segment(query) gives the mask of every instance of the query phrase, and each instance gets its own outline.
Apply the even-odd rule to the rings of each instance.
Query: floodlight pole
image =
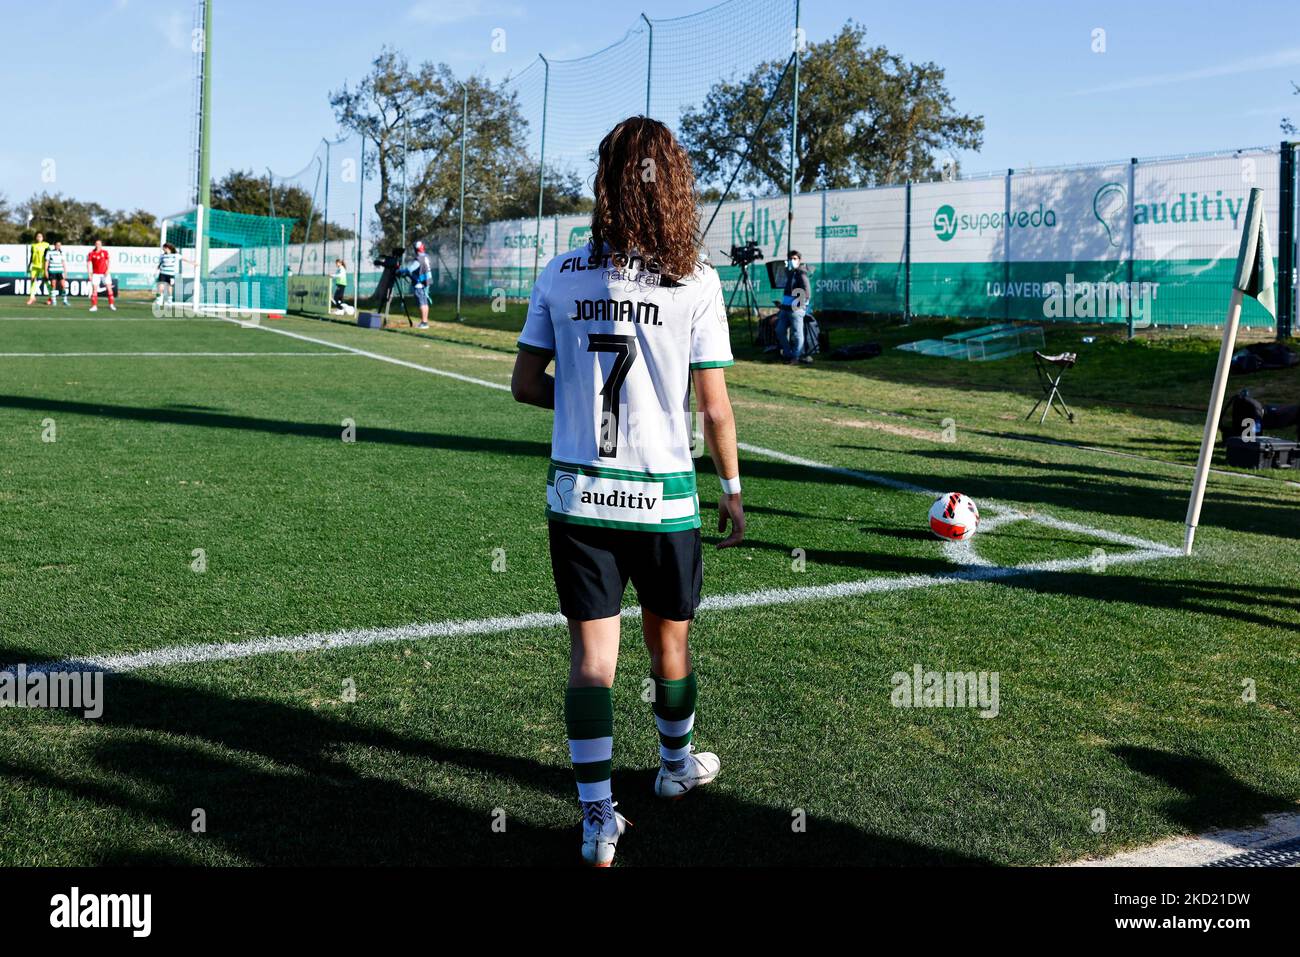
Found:
[[[203,24],[201,41],[201,78],[197,204],[203,211],[211,208],[210,160],[211,130],[211,55],[213,0],[200,0],[203,4]],[[198,236],[198,275],[196,279],[196,288],[207,279],[209,259],[209,249],[205,230],[201,230]]]
[[[797,178],[797,153],[800,55],[803,44],[800,24],[801,0],[796,0],[795,9],[795,24],[793,38],[793,54],[794,64],[792,109],[790,139],[790,178],[788,198],[787,228],[786,232],[787,244],[787,261],[793,245],[794,201]]]
[[[274,193],[274,177],[271,168],[267,166],[268,182],[269,217],[275,218]]]
[[[197,244],[196,255],[201,249],[205,249],[206,244],[203,238],[206,227],[205,217],[206,207],[200,204],[196,207],[195,214],[196,246]],[[193,292],[193,303],[196,314],[202,305],[202,287],[204,283],[204,278],[202,272],[202,255],[196,265],[196,271]]]
[[[541,53],[537,54],[544,64],[544,87],[541,138],[539,158],[538,195],[537,215],[534,240],[534,255],[533,282],[536,282],[539,267],[540,249],[540,223],[543,209],[544,187],[545,153],[549,89],[549,63]]]
[[[646,23],[648,30],[647,77],[646,80],[646,99],[645,116],[650,117],[651,86],[653,55],[653,25],[649,18],[643,13],[641,13],[641,19]]]
[[[462,121],[460,160],[459,207],[459,224],[457,284],[457,299],[456,316],[459,322],[464,320],[461,311],[464,268],[464,225],[466,148],[468,105],[468,86],[463,84]]]

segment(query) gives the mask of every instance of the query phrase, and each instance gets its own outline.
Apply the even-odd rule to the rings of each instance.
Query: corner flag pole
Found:
[[[1251,188],[1231,296],[1192,489],[1187,512],[1183,553],[1190,556],[1201,509],[1213,452],[1213,446],[1224,398],[1240,318],[1243,296],[1248,295],[1256,299],[1271,314],[1275,314],[1274,271],[1271,250],[1264,218],[1262,189]]]

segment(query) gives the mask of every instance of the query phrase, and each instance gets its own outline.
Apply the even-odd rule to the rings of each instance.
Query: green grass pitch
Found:
[[[252,328],[214,319],[157,320],[138,302],[107,314],[0,303],[0,665],[124,657],[131,665],[107,676],[103,717],[11,707],[0,712],[0,864],[576,864],[579,838],[562,712],[568,636],[550,620],[520,617],[556,611],[542,508],[551,415],[513,402],[507,390],[518,313],[389,334],[294,316]],[[979,367],[901,354],[795,370],[760,363],[735,327],[740,362],[728,373],[738,420],[749,532],[742,548],[705,554],[705,602],[692,641],[702,689],[696,742],[724,759],[717,784],[669,807],[652,798],[657,736],[641,691],[649,667],[635,617],[628,617],[616,693],[614,796],[635,827],[619,847],[619,864],[1046,864],[1104,853],[1293,807],[1300,796],[1300,489],[1273,476],[1213,476],[1194,558],[1175,557],[1199,430],[1194,404],[1214,362],[1210,344],[1099,342],[1093,369],[1079,365],[1076,426],[1020,422],[1032,401],[1024,358]],[[891,675],[923,670],[998,673],[999,709],[893,707]],[[992,521],[967,550],[947,547],[924,530],[929,499],[913,487],[970,493]],[[706,543],[716,542],[715,475],[699,460]],[[247,656],[194,647],[238,645],[270,637],[290,639],[290,650]],[[887,344],[932,334],[916,327],[881,331]],[[1297,388],[1294,372],[1263,380],[1279,396]]]

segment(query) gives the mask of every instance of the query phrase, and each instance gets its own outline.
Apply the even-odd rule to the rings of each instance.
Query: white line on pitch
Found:
[[[1066,531],[1073,531],[1117,544],[1123,544],[1146,551],[1160,552],[1169,557],[1181,555],[1179,550],[1156,542],[1020,510],[1011,505],[986,501],[988,510],[1015,514],[1029,521]],[[277,328],[235,319],[226,319],[244,327],[260,329],[304,341],[331,347],[407,368],[508,392],[511,386],[436,368]],[[900,480],[804,458],[746,443],[738,443],[738,448],[747,452],[815,470],[837,474],[899,490],[924,494],[937,497],[940,493]]]
[[[1181,550],[1146,539],[1072,522],[1035,512],[1027,512],[1015,506],[994,500],[982,499],[981,508],[993,514],[1004,515],[1029,521],[1059,530],[1075,532],[1116,544],[1120,544],[1146,551],[1163,552],[1170,556],[1181,555]],[[737,443],[741,450],[794,465],[841,475],[899,490],[921,494],[936,498],[943,493],[900,480],[839,466],[832,465],[745,443]]]
[[[212,322],[217,321],[208,316],[170,316],[165,319],[155,316],[0,316],[0,322]]]
[[[1300,812],[1280,812],[1265,815],[1264,823],[1258,827],[1214,830],[1201,835],[1169,838],[1143,848],[1121,852],[1107,857],[1068,862],[1067,867],[1154,867],[1203,866],[1254,851],[1265,850],[1275,845],[1300,837]]]
[[[47,671],[93,668],[119,672],[154,666],[228,660],[277,653],[363,646],[385,642],[418,640],[427,638],[496,633],[565,624],[558,613],[531,613],[518,616],[349,630],[284,637],[268,637],[251,641],[168,647],[131,655],[103,656],[34,666]],[[1095,567],[1097,559],[1090,557],[1052,560],[1007,567],[980,562],[947,574],[882,577],[817,586],[762,590],[704,598],[700,607],[706,612],[849,598],[862,595],[970,582],[991,582],[1039,573],[1075,571]],[[1106,566],[1143,562],[1177,556],[1179,550],[1138,538],[1018,510],[999,505],[999,521],[1028,520],[1134,547],[1135,551],[1106,557]],[[509,390],[507,386],[256,323],[226,320],[401,366],[500,390]],[[741,444],[745,451],[816,470],[824,471],[909,492],[937,494],[903,481],[789,455],[759,446]],[[639,606],[623,610],[623,617],[640,617]]]
[[[139,669],[241,659],[272,654],[354,648],[383,643],[503,633],[529,629],[563,627],[566,620],[561,614],[536,612],[509,617],[497,617],[308,633],[303,635],[266,637],[247,641],[172,646],[131,654],[101,656],[25,665],[27,671],[57,672],[75,670],[127,672]],[[715,612],[860,597],[864,595],[977,582],[997,582],[1045,572],[1079,571],[1094,565],[1092,557],[1044,561],[1011,567],[979,565],[936,575],[882,576],[861,580],[792,588],[768,589],[704,597],[700,611]],[[1106,565],[1138,563],[1168,557],[1164,551],[1136,551],[1109,557]],[[623,618],[638,619],[642,610],[637,606],[622,610]],[[0,670],[13,673],[18,664]]]
[[[259,329],[300,340],[333,348],[374,359],[383,362],[498,390],[511,391],[508,385],[431,367],[385,355],[278,328],[263,325],[259,322],[234,319],[225,319],[242,327]]]
[[[300,357],[319,357],[342,358],[347,355],[337,352],[309,352],[305,351],[283,352],[260,351],[248,352],[208,352],[179,351],[175,352],[0,352],[0,358],[55,358],[78,357],[147,357],[151,358],[184,357]]]

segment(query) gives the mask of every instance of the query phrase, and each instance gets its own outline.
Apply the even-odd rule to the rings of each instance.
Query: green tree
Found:
[[[1289,136],[1293,136],[1300,132],[1300,128],[1288,117],[1283,117],[1280,124],[1281,129],[1283,133]],[[1293,95],[1300,95],[1300,85],[1292,81]]]
[[[834,38],[807,47],[800,64],[797,188],[801,191],[887,184],[933,175],[936,152],[947,149],[978,149],[982,144],[984,118],[957,113],[944,82],[945,71],[933,62],[914,64],[880,46],[868,46],[865,27],[849,21]],[[682,141],[692,156],[702,185],[724,185],[740,160],[787,62],[783,60],[762,64],[741,81],[716,83],[698,108],[686,111],[681,122]],[[784,191],[789,186],[789,121],[792,110],[792,81],[786,75],[738,181],[758,190]]]
[[[10,205],[8,199],[4,194],[0,193],[0,243],[19,243],[20,229],[19,223],[15,220],[16,212]]]
[[[503,210],[526,207],[530,191],[535,215],[536,185],[527,186],[528,168],[536,178],[537,166],[528,159],[524,146],[528,129],[513,93],[479,75],[460,81],[446,64],[423,63],[413,69],[401,53],[385,47],[373,62],[371,72],[354,88],[345,87],[329,97],[340,126],[367,138],[374,150],[368,150],[365,174],[377,173],[379,197],[374,206],[379,225],[379,238],[386,247],[400,242],[403,159],[407,160],[407,238],[425,236],[457,222],[460,185],[460,159],[463,91],[468,97],[468,128],[466,134],[466,222],[480,223],[504,217]],[[563,174],[556,174],[556,182],[563,186]]]
[[[137,209],[129,214],[124,211],[118,211],[110,214],[106,234],[102,237],[107,245],[122,246],[156,246],[160,240],[159,223],[153,214],[141,209]]]
[[[542,216],[549,216],[591,212],[595,200],[586,194],[582,177],[574,171],[557,169],[548,165],[543,178]],[[500,197],[493,218],[502,219],[518,219],[536,217],[538,210],[538,187],[537,166],[519,166],[509,179],[505,195]]]
[[[114,221],[114,215],[102,205],[94,202],[83,202],[60,194],[39,193],[33,196],[19,207],[19,220],[25,224],[20,229],[19,242],[31,242],[37,232],[42,232],[48,242],[60,241],[66,244],[92,244],[96,238],[107,239],[108,231]],[[156,238],[156,234],[148,241],[151,245]]]
[[[266,177],[259,177],[253,171],[231,170],[222,179],[213,181],[211,191],[213,209],[265,216],[272,215],[272,198],[275,217],[295,219],[289,238],[289,243],[318,242],[324,238],[323,208],[313,208],[312,194],[305,188],[292,184],[275,184],[273,192]],[[353,235],[352,229],[330,222],[328,231],[330,239],[350,239]]]

